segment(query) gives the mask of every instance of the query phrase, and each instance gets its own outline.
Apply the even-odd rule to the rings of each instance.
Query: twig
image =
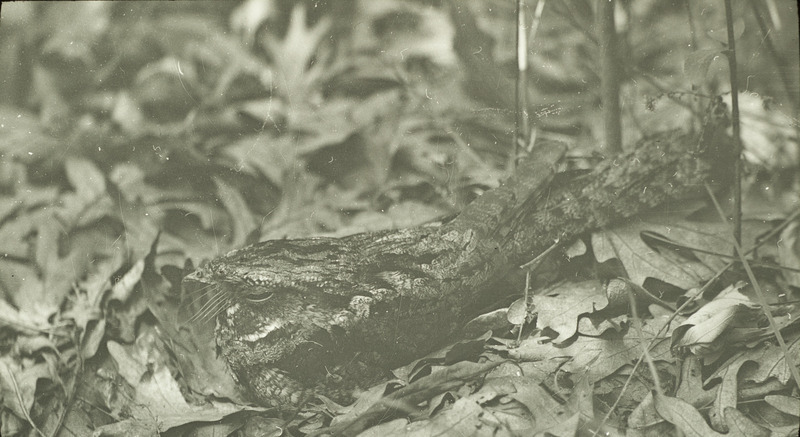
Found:
[[[556,239],[553,244],[533,259],[520,266],[519,268],[525,270],[531,270],[535,267],[540,263],[542,259],[555,249],[559,247],[560,239]]]
[[[648,233],[647,238],[657,242],[677,248],[688,250],[695,253],[699,253],[714,256],[723,259],[730,259],[737,263],[739,262],[738,257],[734,255],[726,254],[710,250],[671,240],[668,238],[658,235]],[[800,273],[800,268],[787,267],[776,263],[768,263],[751,260],[750,265],[765,269],[789,272],[795,272]]]
[[[524,293],[523,297],[525,304],[525,308],[526,314],[528,311],[528,302],[529,298],[530,288],[531,271],[527,269],[526,273]],[[521,342],[521,338],[523,329],[522,330],[525,320],[523,320],[518,327],[518,333],[515,345],[519,346]]]

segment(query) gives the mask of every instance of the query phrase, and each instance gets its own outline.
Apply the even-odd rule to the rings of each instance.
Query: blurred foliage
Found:
[[[21,434],[31,420],[49,431],[57,428],[77,385],[76,369],[110,340],[131,344],[140,316],[164,314],[156,297],[174,292],[177,281],[146,280],[149,271],[179,279],[181,269],[242,245],[262,239],[348,233],[421,224],[453,213],[507,175],[514,114],[514,19],[512,2],[504,0],[247,0],[240,2],[16,2],[3,4],[0,32],[0,218],[0,279],[3,364],[0,381],[20,387],[16,394],[3,391],[2,435]],[[620,1],[617,18],[622,44],[624,136],[628,145],[647,132],[694,125],[705,97],[726,93],[727,67],[719,58],[725,42],[722,1]],[[796,198],[798,157],[798,60],[796,8],[792,2],[737,2],[741,73],[750,125],[744,132],[756,202]],[[549,1],[538,35],[531,35],[529,102],[536,137],[570,141],[575,156],[594,155],[601,128],[592,7],[590,0]],[[112,352],[118,360],[149,362],[117,344]],[[48,420],[41,419],[48,410],[60,413]],[[771,34],[769,51],[762,30]],[[45,402],[40,393],[55,394]]]

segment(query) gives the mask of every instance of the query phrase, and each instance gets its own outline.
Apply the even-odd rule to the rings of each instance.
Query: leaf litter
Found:
[[[745,157],[752,170],[745,206],[744,247],[769,306],[763,307],[732,254],[728,226],[687,204],[601,230],[572,242],[569,256],[555,253],[532,271],[534,286],[527,301],[519,290],[471,323],[471,337],[394,371],[396,379],[365,390],[351,407],[326,401],[289,419],[250,405],[214,350],[213,325],[184,325],[180,319],[180,276],[204,260],[255,240],[293,236],[334,235],[423,224],[453,213],[502,178],[510,136],[507,76],[487,82],[513,55],[505,5],[454,11],[409,1],[382,0],[337,20],[306,5],[250,0],[237,5],[203,5],[198,13],[158,4],[136,5],[127,16],[110,5],[46,6],[38,26],[11,35],[39,11],[21,5],[20,15],[4,15],[3,45],[42,56],[22,63],[31,71],[9,69],[9,77],[32,77],[24,99],[0,86],[9,103],[0,107],[0,291],[0,329],[4,346],[0,355],[0,434],[157,435],[289,435],[333,433],[371,435],[733,435],[789,435],[798,428],[798,391],[788,366],[800,356],[797,295],[800,268],[796,179],[798,148],[789,101],[762,82],[743,96]],[[582,12],[564,3],[553,8],[531,67],[545,83],[536,86],[540,135],[595,147],[597,110],[585,106],[596,84]],[[700,50],[681,54],[663,51],[678,38],[667,30],[683,16],[645,1],[632,13],[668,43],[645,39],[630,61],[646,70],[659,58],[664,64],[663,84],[633,82],[627,94],[652,98],[651,105],[631,104],[628,136],[641,135],[633,126],[684,126],[691,117],[692,99],[668,92],[716,80],[720,43],[704,40]],[[492,40],[481,48],[492,62],[469,64],[457,48]],[[777,346],[763,312],[769,310],[789,349],[788,357]],[[564,262],[573,266],[573,276],[544,284]],[[363,36],[351,52],[330,42],[350,38],[349,32]],[[740,40],[755,37],[749,17],[737,23]],[[465,36],[470,14],[480,28]],[[711,22],[719,8],[704,0]],[[224,32],[226,20],[242,37]],[[286,32],[269,33],[282,19]],[[631,24],[632,39],[644,28]],[[329,162],[346,163],[331,172]],[[385,17],[415,19],[395,23]]]

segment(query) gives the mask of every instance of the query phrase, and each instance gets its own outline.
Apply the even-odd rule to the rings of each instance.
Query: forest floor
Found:
[[[720,211],[708,195],[581,236],[533,269],[530,291],[510,278],[513,299],[471,321],[460,341],[393,371],[396,379],[362,391],[349,407],[320,398],[290,416],[252,404],[217,353],[213,323],[186,323],[201,303],[183,300],[181,278],[212,258],[262,240],[351,234],[424,225],[448,218],[513,173],[516,105],[515,7],[512,1],[378,0],[348,1],[246,0],[239,2],[14,2],[3,4],[0,31],[0,333],[0,432],[1,436],[250,435],[587,435],[795,436],[799,425],[800,289],[800,66],[796,4],[766,0],[737,4],[733,16],[737,47],[743,171],[741,259],[733,247],[731,189],[719,191]],[[630,151],[640,139],[666,130],[701,131],[709,103],[719,98],[731,108],[724,1],[618,1],[615,16],[619,46],[621,149]],[[548,140],[567,143],[570,170],[588,170],[616,153],[605,142],[597,27],[591,1],[540,2],[545,6],[535,34],[528,25],[528,108],[532,144]],[[529,23],[536,6],[527,5]]]

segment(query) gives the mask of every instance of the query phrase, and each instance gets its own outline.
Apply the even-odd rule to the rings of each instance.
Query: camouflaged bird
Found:
[[[719,136],[707,130],[702,137],[673,131],[646,138],[632,152],[601,162],[594,170],[575,176],[553,174],[566,149],[558,143],[545,144],[517,168],[516,175],[472,202],[453,220],[439,227],[429,226],[358,234],[342,238],[318,238],[266,241],[230,253],[212,261],[186,278],[185,284],[203,288],[211,297],[201,312],[204,317],[217,317],[216,342],[239,383],[261,404],[282,409],[296,408],[318,393],[341,402],[351,401],[354,388],[367,388],[390,375],[389,370],[451,342],[468,316],[472,303],[493,292],[493,283],[557,242],[568,243],[579,234],[612,224],[661,204],[680,200],[702,189],[705,183],[724,184],[727,161],[720,161]]]

